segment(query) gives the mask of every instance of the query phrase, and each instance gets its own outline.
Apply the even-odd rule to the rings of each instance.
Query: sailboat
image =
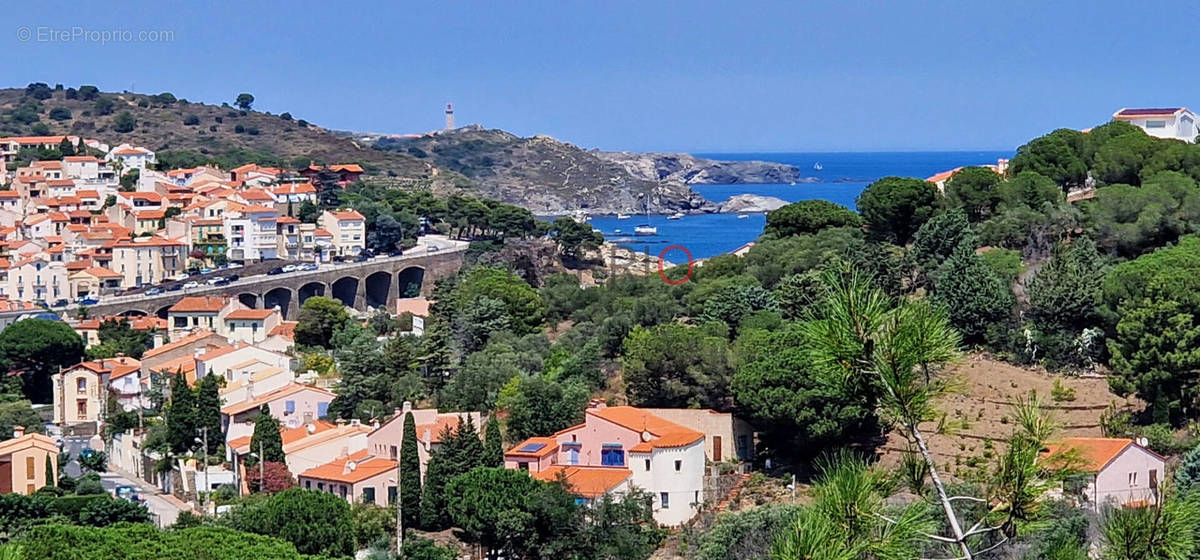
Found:
[[[823,169],[823,165],[819,162],[815,162],[817,163],[814,163],[813,168],[814,170],[819,171]]]
[[[621,213],[617,213],[616,219],[621,220],[629,219],[631,217],[627,214]]]
[[[677,220],[682,218],[686,215],[681,212],[677,212],[667,217],[670,220]]]
[[[657,235],[657,228],[649,224],[648,199],[643,197],[644,206],[646,219],[646,223],[635,226],[634,231],[635,236],[652,236]]]

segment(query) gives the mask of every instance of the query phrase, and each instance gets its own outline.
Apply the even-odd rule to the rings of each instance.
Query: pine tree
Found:
[[[479,433],[472,416],[468,415],[464,418],[460,415],[458,429],[455,434],[455,446],[458,451],[456,468],[453,476],[464,474],[477,467],[484,466],[484,448]]]
[[[220,411],[221,405],[220,390],[217,377],[213,375],[208,375],[202,379],[197,390],[196,403],[196,416],[197,432],[202,428],[207,428],[208,445],[207,454],[217,454],[223,442],[221,415]]]
[[[171,400],[166,412],[167,440],[173,453],[180,454],[186,453],[195,447],[194,441],[197,434],[196,399],[194,392],[187,384],[185,377],[180,373],[173,377],[171,383]]]
[[[484,445],[484,466],[491,467],[501,467],[504,465],[502,436],[497,415],[494,411],[489,417],[486,425]]]
[[[250,451],[256,454],[261,454],[259,459],[271,462],[285,463],[285,458],[278,420],[271,416],[268,406],[264,404],[255,418]]]
[[[403,509],[403,522],[405,527],[414,527],[420,522],[422,502],[422,492],[419,451],[414,418],[410,412],[405,414],[399,460],[400,464],[400,488],[401,496],[400,503]]]

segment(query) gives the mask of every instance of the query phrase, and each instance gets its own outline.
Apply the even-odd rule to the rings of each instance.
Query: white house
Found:
[[[1198,132],[1196,126],[1197,116],[1185,107],[1174,107],[1172,108],[1124,108],[1113,114],[1113,119],[1130,123],[1142,129],[1149,135],[1160,138],[1181,140],[1191,143],[1195,141]]]
[[[157,160],[154,152],[145,148],[135,147],[128,144],[123,144],[118,146],[108,153],[105,159],[108,161],[120,161],[124,170],[137,169],[144,170],[148,164],[154,164]]]

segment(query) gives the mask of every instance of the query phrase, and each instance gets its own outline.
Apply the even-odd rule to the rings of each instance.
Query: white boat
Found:
[[[823,169],[823,165],[819,162],[815,162],[813,166],[813,169],[819,171]]]
[[[627,214],[621,213],[617,213],[616,219],[621,220],[629,219],[631,217]]]
[[[737,214],[737,219],[745,219],[749,217],[749,215],[747,214],[739,214],[738,216]]]
[[[795,181],[791,181],[789,184],[789,186],[795,186],[796,184],[796,182]]]
[[[676,212],[668,217],[668,219],[672,220],[676,220],[680,219],[685,216],[684,215],[684,214],[680,212]]]
[[[616,234],[621,234],[622,232],[622,230],[618,228],[619,229],[615,229],[614,232]]]
[[[652,236],[657,235],[657,228],[648,224],[636,225],[634,229],[634,234],[637,236]]]
[[[570,217],[576,221],[580,223],[585,223],[590,220],[590,217],[585,210],[580,209],[571,213]]]

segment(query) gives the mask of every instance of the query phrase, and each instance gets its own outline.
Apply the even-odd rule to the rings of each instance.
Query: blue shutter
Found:
[[[325,402],[319,402],[318,405],[318,418],[326,418],[328,411],[329,403]]]
[[[287,414],[291,414],[295,412],[295,401],[289,400],[285,402],[285,411]]]

